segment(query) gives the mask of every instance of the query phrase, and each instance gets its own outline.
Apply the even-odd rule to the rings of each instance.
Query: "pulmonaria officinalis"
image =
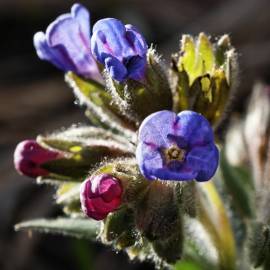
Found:
[[[87,216],[96,220],[102,220],[111,212],[115,211],[121,204],[122,187],[120,181],[114,177],[110,175],[106,174],[101,174],[99,175],[95,175],[91,177],[86,179],[81,185],[80,198],[82,210]]]
[[[60,152],[48,149],[46,149],[40,145],[34,140],[26,140],[19,143],[16,148],[14,154],[14,164],[17,171],[22,174],[31,177],[45,176],[49,174],[49,173],[46,169],[42,168],[42,164],[62,157],[62,155]]]
[[[47,27],[46,33],[38,32],[34,35],[34,44],[39,58],[50,62],[59,68],[65,71],[72,71],[77,74],[87,78],[102,82],[102,78],[96,62],[91,53],[90,44],[90,14],[86,8],[79,4],[74,4],[71,9],[71,13],[61,15]]]
[[[147,179],[152,180],[156,179],[184,181],[195,179],[198,181],[207,181],[213,176],[218,166],[219,156],[219,152],[214,142],[214,137],[212,129],[208,121],[202,115],[192,111],[183,111],[178,114],[171,111],[159,111],[148,116],[142,123],[139,129],[139,142],[137,147],[136,156],[139,167],[141,172]]]
[[[112,18],[107,18],[97,21],[93,28],[93,34],[91,38],[91,46],[92,52],[96,59],[105,66],[105,68],[112,78],[120,82],[122,82],[127,79],[132,79],[136,81],[143,81],[146,67],[146,61],[147,45],[144,38],[134,26],[130,25],[125,25],[119,20]]]

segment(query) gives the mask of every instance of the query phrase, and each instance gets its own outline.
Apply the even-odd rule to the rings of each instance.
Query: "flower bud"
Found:
[[[201,33],[195,41],[190,35],[183,35],[181,42],[181,48],[179,54],[173,56],[173,66],[171,74],[173,81],[173,90],[175,94],[174,106],[176,111],[188,110],[193,110],[202,114],[215,126],[218,124],[227,105],[230,94],[236,83],[237,67],[236,54],[234,49],[231,45],[228,35],[223,36],[215,43],[211,43],[209,39],[204,33]]]
[[[121,203],[122,187],[120,181],[114,177],[110,175],[106,174],[101,174],[99,175],[95,175],[85,180],[81,185],[80,198],[82,210],[87,216],[96,220],[102,220],[111,212],[117,210]]]
[[[120,82],[121,82],[127,79],[131,79],[139,81],[143,80],[146,66],[146,61],[147,45],[142,35],[132,25],[125,25],[119,20],[112,18],[107,18],[97,21],[93,28],[93,34],[91,41],[92,52],[96,59],[105,66],[105,68],[112,78]]]
[[[110,18],[98,21],[94,26],[91,41],[92,53],[100,63],[104,65],[105,69],[104,75],[106,83],[106,87],[110,92],[114,102],[122,113],[132,122],[137,124],[142,121],[145,117],[154,112],[159,110],[172,108],[172,95],[166,72],[164,69],[164,64],[152,48],[147,49],[147,45],[142,35],[132,25],[123,25],[121,21]]]
[[[41,32],[37,32],[34,36],[34,45],[40,59],[48,61],[64,71],[72,71],[77,74],[97,81],[102,82],[102,78],[96,62],[91,54],[90,45],[90,15],[87,9],[79,4],[73,4],[70,14],[64,14],[58,17],[55,21],[50,24],[45,33]]]
[[[172,93],[170,87],[167,74],[167,70],[164,69],[165,64],[153,48],[150,48],[147,53],[147,63],[145,69],[145,74],[144,79],[140,81],[131,79],[126,80],[124,84],[116,81],[113,78],[108,72],[105,72],[106,87],[110,92],[115,103],[126,117],[133,122],[138,124],[146,117],[152,113],[161,110],[171,110],[173,103]]]
[[[22,174],[32,177],[45,176],[49,174],[49,173],[46,169],[42,168],[42,164],[43,164],[49,161],[54,160],[61,157],[61,153],[53,150],[45,149],[34,140],[26,140],[19,143],[16,148],[14,154],[14,164],[17,171]]]

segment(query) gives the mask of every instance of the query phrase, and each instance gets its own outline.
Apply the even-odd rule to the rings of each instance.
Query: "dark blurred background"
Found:
[[[74,103],[72,92],[64,83],[62,73],[50,64],[39,60],[36,55],[32,43],[33,34],[37,31],[46,29],[47,25],[58,15],[69,11],[73,1],[65,0],[0,0],[0,28],[1,32],[0,51],[0,172],[0,270],[84,269],[154,269],[151,264],[130,263],[124,254],[118,254],[97,244],[56,236],[20,233],[14,233],[13,225],[22,220],[39,217],[53,217],[60,214],[60,210],[54,205],[52,200],[53,190],[49,187],[34,185],[31,179],[17,175],[13,168],[12,160],[13,150],[18,141],[28,138],[33,138],[38,134],[69,126],[73,123],[86,121],[81,111]],[[259,79],[270,82],[270,0],[144,0],[131,1],[118,0],[112,1],[106,0],[90,1],[80,1],[90,9],[92,16],[92,23],[102,17],[116,17],[135,25],[143,32],[149,44],[154,42],[169,63],[170,53],[178,50],[180,34],[184,33],[197,34],[202,30],[213,37],[228,33],[239,53],[240,67],[240,86],[235,97],[233,109],[240,112],[244,110],[246,101],[254,81]]]

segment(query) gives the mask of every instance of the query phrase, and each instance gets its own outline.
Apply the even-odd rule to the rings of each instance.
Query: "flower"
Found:
[[[208,121],[201,115],[192,111],[182,111],[177,116],[174,112],[168,111],[159,111],[148,116],[142,123],[139,129],[139,142],[136,153],[137,160],[141,173],[149,180],[159,179],[166,180],[178,180],[182,181],[195,179],[198,181],[207,181],[213,176],[217,168],[219,159],[219,153],[217,148],[214,143],[214,137],[212,129]]]
[[[64,14],[60,16],[48,26],[46,33],[38,32],[34,35],[34,45],[40,59],[49,61],[59,68],[65,71],[72,71],[77,74],[97,81],[102,81],[102,79],[96,62],[91,54],[90,43],[90,14],[86,8],[79,4],[74,4],[71,9],[71,14]]]
[[[143,80],[146,66],[146,61],[147,45],[143,37],[133,25],[125,25],[119,20],[112,18],[107,18],[97,21],[93,28],[93,34],[91,40],[91,46],[92,52],[96,59],[105,66],[106,69],[113,79],[121,82],[127,79],[131,79],[139,81]]]
[[[61,153],[53,150],[46,149],[41,146],[34,140],[26,140],[19,143],[16,148],[14,154],[14,164],[17,171],[22,174],[30,177],[45,176],[49,174],[47,170],[42,168],[42,164],[43,164],[49,161],[54,160],[61,157]]]
[[[81,187],[80,198],[82,210],[87,216],[96,220],[103,220],[109,213],[114,211],[118,208],[121,203],[122,187],[120,181],[114,177],[110,175],[106,174],[99,174],[101,175],[96,175],[87,179],[82,183]]]

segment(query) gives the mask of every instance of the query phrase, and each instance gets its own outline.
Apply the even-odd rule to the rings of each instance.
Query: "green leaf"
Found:
[[[202,224],[196,219],[185,216],[185,220],[184,235],[185,239],[184,243],[183,254],[182,260],[179,262],[181,266],[181,261],[186,262],[191,262],[197,265],[202,270],[218,270],[216,254],[215,253],[216,251],[211,240]]]
[[[226,52],[226,59],[224,65],[224,69],[226,72],[226,76],[227,82],[230,86],[233,84],[234,84],[238,74],[238,66],[237,55],[234,48],[232,48],[232,49]]]
[[[74,91],[76,96],[81,104],[84,104],[91,108],[91,107],[95,105],[98,106],[104,106],[109,105],[111,101],[111,97],[109,93],[105,91],[105,87],[100,84],[92,80],[86,80],[82,78],[71,72],[66,73],[66,81],[70,84]]]
[[[115,134],[108,130],[91,126],[73,126],[68,129],[45,136],[38,136],[37,140],[39,143],[47,145],[47,146],[71,153],[77,153],[88,147],[101,146],[113,149],[118,149],[124,152],[133,152],[134,147],[125,137]]]
[[[188,74],[192,74],[195,64],[195,46],[193,38],[189,35],[184,35],[182,36],[181,45],[181,55],[178,62],[178,69],[181,71],[185,70],[187,73]]]
[[[80,197],[80,188],[81,184],[69,183],[65,183],[61,185],[57,191],[57,195],[56,202],[59,204],[69,204],[75,201],[79,201]]]
[[[196,45],[192,37],[188,35],[183,35],[181,42],[181,48],[180,57],[178,63],[178,67],[179,71],[186,71],[189,77],[189,85],[192,85],[198,77],[203,76],[207,74],[211,74],[213,70],[215,62],[215,57],[212,46],[208,38],[204,33],[200,33]]]
[[[90,219],[83,219],[61,218],[56,219],[40,219],[32,220],[20,223],[15,226],[15,230],[18,231],[26,230],[31,231],[36,231],[44,233],[58,234],[76,237],[79,238],[91,239],[95,239],[101,223]]]
[[[226,33],[226,35],[223,35],[218,41],[215,50],[216,64],[216,68],[220,67],[225,64],[226,58],[226,52],[232,48],[231,46],[231,42],[229,37]]]
[[[37,138],[38,142],[46,147],[53,148],[63,152],[63,157],[53,160],[47,162],[41,165],[43,168],[50,172],[49,178],[54,178],[65,181],[82,181],[92,168],[107,158],[128,157],[134,155],[134,145],[130,143],[127,139],[123,137],[101,128],[83,126],[81,127],[72,127],[66,130],[45,136],[40,136]]]
[[[254,214],[254,210],[252,205],[251,192],[252,192],[250,175],[246,173],[243,173],[243,169],[238,169],[230,165],[227,161],[224,154],[222,152],[220,166],[224,182],[227,188],[231,195],[232,201],[235,205],[240,213],[245,217],[252,217]]]
[[[95,119],[96,123],[100,122],[111,128],[114,132],[120,133],[130,138],[134,137],[133,131],[130,129],[134,129],[134,126],[132,127],[126,124],[126,119],[118,108],[112,101],[112,98],[109,92],[107,92],[103,86],[93,81],[84,79],[71,72],[67,72],[65,77],[66,81],[70,86],[73,89],[74,93],[81,105],[86,105],[88,110],[92,112],[92,118],[98,118]]]
[[[190,92],[189,85],[189,78],[187,73],[184,69],[183,71],[179,71],[177,74],[178,78],[177,79],[177,90],[179,95],[176,95],[177,101],[177,102],[179,105],[179,111],[186,110],[190,108],[190,104],[189,95],[190,95],[189,90]]]
[[[97,163],[101,161],[104,157],[100,158],[100,160],[97,159],[98,155],[93,159],[88,161],[80,159],[76,160],[76,158],[64,159],[59,159],[47,162],[43,164],[42,163],[42,167],[50,172],[51,176],[55,175],[55,178],[60,180],[63,179],[63,181],[68,181],[68,179],[71,181],[81,181],[88,173],[91,168]],[[64,177],[57,177],[58,175]],[[95,151],[93,151],[93,154],[95,154]]]
[[[197,43],[197,50],[198,50],[196,58],[198,69],[200,73],[201,71],[201,75],[210,74],[212,73],[214,67],[215,61],[215,57],[213,51],[212,45],[209,40],[207,36],[203,33],[200,33],[199,36]]]
[[[174,267],[174,270],[202,270],[204,269],[200,267],[197,263],[190,261],[182,261],[178,262]]]

